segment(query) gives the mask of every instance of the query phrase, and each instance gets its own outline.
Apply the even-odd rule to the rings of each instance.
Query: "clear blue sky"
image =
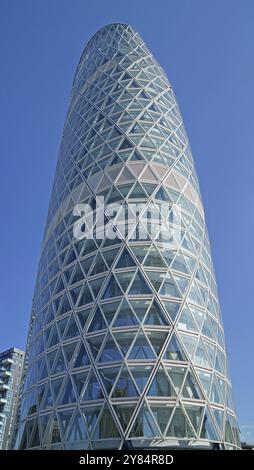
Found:
[[[240,422],[243,432],[242,438],[254,439],[254,376],[253,372],[254,346],[253,267],[254,263],[253,240],[254,115],[253,111],[254,79],[254,2],[250,0],[159,0],[152,2],[145,0],[0,0],[0,50],[1,62],[0,85],[0,110],[1,220],[0,243],[1,279],[0,312],[1,319],[0,350],[13,346],[24,347],[43,232],[61,135],[73,77],[82,49],[94,32],[105,24],[113,22],[130,23],[139,31],[171,80],[179,102],[195,158],[206,210],[206,217],[210,235],[223,315],[236,403]]]

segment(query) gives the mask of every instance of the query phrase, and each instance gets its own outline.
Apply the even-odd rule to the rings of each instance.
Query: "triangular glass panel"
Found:
[[[136,407],[136,403],[132,404],[134,403],[128,404],[130,403],[126,403],[122,404],[117,404],[115,405],[113,404],[114,409],[119,419],[121,425],[124,431],[127,427],[130,421],[133,414],[134,410]]]
[[[86,304],[93,302],[93,297],[89,288],[88,284],[86,283],[83,288],[82,293],[81,295],[78,303],[78,307],[80,307]]]
[[[168,335],[168,331],[146,331],[146,334],[149,340],[152,345],[155,352],[157,356],[159,355],[165,343],[166,339]]]
[[[189,269],[188,269],[183,257],[184,256],[177,254],[173,262],[171,267],[173,270],[180,271],[180,272],[188,274],[189,273]]]
[[[137,418],[135,420],[131,430],[129,434],[129,437],[139,437],[150,438],[159,437],[160,435],[159,428],[158,428],[156,423],[152,414],[146,405],[143,405],[141,409],[138,414]]]
[[[130,352],[128,358],[131,359],[153,359],[156,357],[147,339],[144,334],[143,332],[139,333],[138,334]]]
[[[181,307],[181,303],[168,301],[167,300],[163,300],[162,302],[172,321],[174,322],[175,318],[176,318],[180,308]]]
[[[54,361],[55,360],[58,349],[59,348],[55,349],[49,353],[47,354],[47,358],[48,368],[49,374],[51,373],[51,369],[53,365]]]
[[[62,372],[66,370],[66,367],[63,355],[61,348],[60,347],[54,364],[51,374],[52,372],[52,375]]]
[[[196,351],[194,358],[194,363],[202,367],[210,368],[210,362],[207,355],[202,339],[200,339],[197,346]]]
[[[82,391],[87,378],[87,372],[79,372],[74,374],[72,376],[75,386],[78,399],[79,398]]]
[[[138,271],[135,276],[132,283],[128,293],[128,295],[142,295],[151,294],[152,292],[151,290],[140,271]]]
[[[213,340],[214,338],[214,336],[212,328],[210,321],[209,316],[210,315],[206,314],[204,320],[202,330],[202,334],[208,337]]]
[[[187,418],[184,413],[182,408],[178,407],[176,407],[175,411],[168,428],[166,435],[170,437],[181,438],[194,438],[196,437],[189,423]]]
[[[117,302],[113,302],[102,304],[101,303],[101,308],[103,312],[105,318],[108,325],[110,325],[120,304],[120,301],[115,301]]]
[[[57,400],[58,396],[61,386],[63,382],[63,377],[51,381],[52,396],[53,394],[54,404]]]
[[[220,404],[224,404],[225,400],[224,393],[220,386],[219,385],[219,381],[216,376],[215,374],[213,377],[213,381],[210,394],[210,401],[216,403]]]
[[[124,293],[125,292],[126,292],[132,279],[133,279],[134,271],[125,271],[127,272],[115,273],[115,277],[116,277]]]
[[[86,428],[84,421],[79,411],[77,411],[69,427],[69,430],[66,437],[66,441],[69,442],[74,442],[78,441],[82,442],[87,439],[87,435]]]
[[[199,329],[200,330],[202,326],[204,317],[204,312],[196,308],[192,307],[190,307],[190,309],[192,313],[192,315]]]
[[[61,338],[62,338],[68,321],[69,320],[69,316],[57,322],[58,330]]]
[[[195,351],[198,339],[198,337],[196,336],[179,333],[179,336],[184,345],[189,357],[192,359]]]
[[[173,277],[182,295],[184,295],[189,287],[190,279],[188,279],[182,276],[179,276],[175,274],[174,275]]]
[[[192,372],[188,372],[187,377],[186,377],[182,391],[182,394],[183,398],[190,399],[202,399],[203,397],[201,395],[199,387],[196,380],[192,374],[190,373]]]
[[[43,396],[46,388],[47,382],[42,384],[37,387],[37,396],[38,406],[40,406],[43,399]]]
[[[73,385],[70,376],[65,383],[61,395],[59,402],[60,405],[67,405],[65,404],[75,403],[77,399],[76,398]]]
[[[119,296],[123,295],[122,294],[122,292],[113,274],[112,274],[108,282],[103,295],[102,297],[103,299],[107,299]]]
[[[109,251],[103,251],[103,257],[105,260],[108,266],[111,267],[113,264],[119,250],[119,247],[116,247],[118,248],[107,250]]]
[[[65,280],[66,280],[67,284],[68,284],[71,277],[72,273],[74,270],[73,266],[69,268],[63,272]]]
[[[94,260],[94,256],[90,256],[90,257],[84,259],[81,263],[82,268],[86,275],[87,275]],[[93,251],[93,248],[92,248],[87,252]],[[97,246],[95,245],[94,249],[97,249]],[[86,244],[86,249],[88,249],[87,245]]]
[[[70,364],[71,360],[72,360],[73,354],[76,348],[77,342],[76,340],[75,342],[73,342],[63,345],[63,350],[67,365],[68,364]]]
[[[84,274],[79,264],[80,263],[77,263],[73,274],[71,280],[70,284],[74,284],[84,279]]]
[[[66,256],[65,265],[66,266],[71,263],[75,260],[76,260],[76,254],[74,249],[72,247],[69,251],[68,255]]]
[[[110,166],[116,165],[120,163],[123,163],[121,158],[120,157],[116,152],[114,156],[114,157],[110,164]]]
[[[105,279],[105,276],[101,277],[98,277],[100,278],[94,279],[89,281],[89,284],[94,296],[94,298],[97,298],[99,294],[101,287]]]
[[[46,325],[52,321],[55,317],[54,316],[54,310],[52,304],[51,302],[48,308],[47,314],[45,322],[45,326]]]
[[[105,387],[108,394],[109,395],[115,382],[117,376],[119,372],[119,368],[117,367],[113,367],[115,368],[109,368],[99,369],[99,372],[102,379]]]
[[[155,199],[167,202],[172,202],[167,192],[164,188],[162,185],[156,193],[154,197],[155,197]]]
[[[131,199],[147,199],[147,195],[141,184],[138,182],[136,182],[131,192],[128,197]]]
[[[125,367],[124,366],[114,388],[112,395],[112,398],[135,397],[137,397],[138,393],[131,376],[127,368]]]
[[[58,421],[56,413],[54,413],[50,422],[48,431],[49,431],[46,435],[46,440],[45,444],[49,444],[50,445],[56,443],[60,443],[61,441],[60,427]],[[54,430],[54,432],[51,431]]]
[[[81,293],[81,286],[82,288],[81,284],[80,286],[73,288],[69,291],[74,307],[75,306],[79,297],[80,291]]]
[[[48,385],[46,390],[45,390],[43,402],[42,407],[42,409],[46,409],[53,406],[53,399],[50,384],[48,381]]]
[[[209,396],[209,392],[211,383],[212,375],[210,372],[200,371],[202,370],[197,370],[198,375],[201,382],[204,390],[207,397]]]
[[[60,423],[61,432],[62,436],[62,440],[64,440],[64,436],[66,432],[71,419],[73,414],[73,410],[65,410],[57,413],[58,415],[58,419]]]
[[[151,245],[131,245],[131,249],[134,254],[140,263],[142,263],[149,249],[149,246]]]
[[[55,324],[52,328],[50,337],[49,341],[47,345],[48,348],[50,348],[59,343],[59,337],[58,332]]]
[[[130,306],[126,300],[123,300],[116,317],[112,326],[115,327],[130,326],[139,324],[138,323],[138,321]]]
[[[116,268],[124,268],[129,267],[136,266],[136,264],[130,254],[126,248],[125,247],[118,262],[116,266]]]
[[[105,406],[100,416],[93,434],[93,439],[102,439],[120,437],[120,435],[115,422],[112,415],[111,411]]]
[[[36,416],[35,420],[35,424],[33,430],[31,434],[31,441],[29,443],[29,448],[33,448],[39,446],[40,444],[40,439],[39,430],[38,419]]]
[[[94,373],[95,372],[91,372],[88,379],[85,389],[81,397],[82,401],[87,401],[96,400],[104,397],[102,392],[101,387]]]
[[[204,407],[192,405],[187,405],[186,403],[185,408],[185,410],[191,422],[194,429],[198,436],[204,409]]]
[[[139,366],[141,365],[136,365],[134,366],[130,366],[129,368],[132,375],[135,381],[137,387],[140,393],[143,393],[143,391],[151,374],[151,373],[153,366],[145,365]]]
[[[188,297],[188,301],[191,303],[195,303],[193,304],[199,305],[202,307],[204,307],[204,304],[201,296],[200,293],[198,285],[193,280],[193,284],[190,291],[189,292]]]
[[[184,379],[186,375],[186,370],[188,370],[184,367],[174,366],[166,366],[166,370],[169,376],[172,383],[177,394],[180,394],[180,390],[181,390]]]
[[[78,350],[75,354],[73,360],[73,368],[77,368],[85,366],[89,364],[89,361],[85,347],[83,343],[82,342]]]
[[[215,429],[211,416],[211,415],[208,409],[206,409],[206,411],[204,415],[203,422],[201,430],[200,437],[202,439],[207,439],[213,441],[215,441],[220,440],[217,432]]]
[[[84,329],[85,326],[89,315],[91,311],[91,307],[89,308],[87,308],[80,311],[76,312],[77,314],[78,320],[82,329]]]
[[[48,376],[48,372],[46,358],[44,355],[43,358],[41,360],[41,367],[39,368],[38,379],[38,380],[42,380]]]
[[[148,392],[148,396],[159,397],[175,397],[176,393],[172,384],[163,367],[161,366],[160,366],[156,373],[156,374],[152,382]]]
[[[108,268],[103,258],[100,253],[97,256],[91,272],[90,273],[91,276],[102,273],[102,272],[106,272],[108,269]]]
[[[150,405],[153,415],[163,435],[167,426],[173,411],[174,407],[173,405],[165,404],[157,404],[155,405]]]
[[[80,335],[80,333],[75,320],[74,316],[72,315],[70,318],[64,337],[64,340],[67,340],[76,337]]]
[[[60,316],[70,311],[71,309],[71,307],[67,294],[65,293],[62,299],[62,301],[60,305],[59,309],[57,313],[58,316]]]
[[[151,304],[151,300],[147,300],[141,299],[143,300],[130,300],[130,303],[134,312],[138,319],[141,324],[143,322],[147,312],[148,308]]]
[[[88,332],[92,332],[105,329],[107,328],[103,315],[99,307],[97,307],[96,311],[90,324],[88,330]]]
[[[172,250],[162,245],[163,246],[158,246],[158,249],[160,252],[168,267],[170,267],[174,258],[175,254],[175,250]]]
[[[130,161],[139,161],[144,159],[142,157],[141,154],[136,151],[134,151],[130,159]]]
[[[223,431],[224,412],[224,411],[221,410],[216,408],[212,408],[213,413],[215,417],[217,424],[220,430]]]
[[[119,148],[119,150],[122,150],[132,148],[133,146],[130,141],[126,138],[125,137],[122,143]]]
[[[158,250],[153,246],[152,246],[143,263],[144,266],[155,267],[163,268],[167,268],[167,266],[164,261]]]
[[[146,325],[167,326],[171,323],[167,320],[166,319],[163,312],[161,308],[156,300],[154,300],[146,316],[144,323]]]
[[[92,338],[87,338],[86,341],[88,344],[90,348],[90,350],[94,358],[95,359],[96,359],[99,352],[105,335],[98,335],[100,336],[90,337]]]
[[[187,360],[186,356],[175,335],[173,335],[169,342],[169,343],[163,356],[163,359],[165,359],[173,361],[187,361]]]
[[[122,357],[120,353],[112,336],[109,334],[107,337],[106,342],[104,346],[100,355],[99,362],[106,362],[117,361],[122,359]]]
[[[47,436],[49,426],[48,426],[51,416],[51,414],[45,414],[47,415],[43,415],[40,417],[40,421],[41,435],[44,443],[45,439],[46,434]]]
[[[148,277],[150,282],[155,290],[158,292],[165,277],[165,273],[160,273],[157,271],[151,271],[146,270],[145,272],[147,277]]]
[[[181,294],[175,282],[174,281],[173,277],[168,274],[167,274],[161,287],[159,293],[163,296],[176,297],[181,298]]]
[[[101,405],[97,406],[93,405],[91,408],[91,406],[83,408],[82,406],[81,411],[87,425],[87,431],[90,437],[91,437],[93,431],[98,419],[101,409]]]
[[[234,433],[232,427],[233,422],[232,424],[233,419],[232,416],[227,413],[226,414],[225,431],[225,441],[231,444],[235,444],[235,440]]]
[[[134,332],[122,332],[120,333],[116,333],[115,332],[114,337],[118,345],[123,356],[124,357],[125,357],[129,350],[130,346],[133,341],[135,334]]]
[[[197,327],[193,319],[190,309],[185,307],[182,311],[182,312],[179,319],[177,323],[177,328],[184,330],[196,332],[198,331]]]

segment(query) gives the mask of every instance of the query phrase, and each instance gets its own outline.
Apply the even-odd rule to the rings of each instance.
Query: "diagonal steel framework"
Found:
[[[217,444],[228,449],[240,448],[239,436],[227,363],[223,328],[201,197],[192,155],[179,109],[171,86],[166,76],[138,34],[128,25],[112,24],[98,31],[84,49],[76,73],[62,139],[44,238],[35,291],[27,345],[27,355],[16,447],[25,448],[107,448],[165,446],[197,446],[210,448]],[[103,217],[121,236],[115,238],[99,237],[93,224],[90,229],[90,238],[77,239],[73,234],[75,206],[88,203],[95,212],[105,211]],[[136,203],[139,209],[137,213],[132,212],[130,231],[121,231],[120,211],[110,214],[112,203],[126,209]],[[174,217],[174,207],[180,208],[181,219]],[[149,225],[145,224],[146,213],[152,213]],[[179,236],[172,242],[172,230],[177,230]],[[160,218],[161,209],[166,216],[166,225]]]

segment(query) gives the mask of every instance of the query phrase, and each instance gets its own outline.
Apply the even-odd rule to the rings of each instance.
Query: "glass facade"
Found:
[[[22,449],[54,449],[145,448],[153,446],[178,446],[234,449],[240,447],[238,430],[227,363],[223,327],[201,197],[193,159],[181,115],[171,86],[165,74],[137,32],[127,25],[113,24],[100,29],[88,43],[81,57],[76,73],[62,139],[46,226],[33,303],[27,346],[27,353],[16,447]],[[89,237],[76,237],[73,229],[82,203],[88,203],[94,213]],[[95,229],[94,217],[100,212],[111,230],[103,238]],[[128,208],[131,224],[127,232],[123,223]],[[121,205],[121,212],[110,210]],[[149,213],[149,223],[145,223],[145,214]],[[181,217],[174,216],[176,206]],[[120,230],[121,236],[111,236]]]
[[[0,353],[0,449],[5,450],[10,449],[12,446],[15,428],[18,405],[19,393],[24,361],[24,352],[16,348],[12,348]]]

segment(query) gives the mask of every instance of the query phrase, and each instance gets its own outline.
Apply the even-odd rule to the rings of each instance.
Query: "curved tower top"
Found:
[[[137,32],[128,25],[116,23],[106,26],[98,31],[87,44],[77,68],[61,143],[38,271],[27,344],[27,353],[16,447],[23,449],[72,449],[172,447],[239,448],[240,444],[228,370],[223,328],[201,196],[191,151],[179,109],[171,86],[165,74]]]

